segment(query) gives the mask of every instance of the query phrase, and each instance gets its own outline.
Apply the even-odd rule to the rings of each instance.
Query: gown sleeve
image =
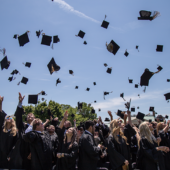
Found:
[[[64,153],[64,157],[73,158],[77,158],[78,154],[78,144],[73,144],[71,153]]]
[[[0,113],[0,130],[2,130],[5,118],[7,114],[3,111],[1,112]]]
[[[25,142],[32,143],[36,140],[37,136],[38,135],[34,132],[32,131],[30,132],[29,132],[23,135],[23,140],[24,138]]]

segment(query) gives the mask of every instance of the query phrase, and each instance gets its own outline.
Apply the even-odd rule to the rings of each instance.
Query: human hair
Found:
[[[158,123],[156,128],[157,136],[159,132],[159,131],[163,129],[163,125],[162,124],[164,123],[161,122],[159,123]]]
[[[33,130],[36,130],[36,127],[40,125],[41,123],[39,122],[43,122],[40,120],[42,119],[36,118],[33,123]]]
[[[143,137],[149,141],[149,142],[153,144],[153,141],[156,142],[156,140],[152,133],[151,132],[148,126],[148,122],[144,121],[146,122],[141,123],[139,127],[140,137],[138,144],[140,148],[140,141],[142,137]]]
[[[127,143],[127,139],[124,135],[124,134],[118,125],[118,120],[116,119],[114,121],[113,119],[110,123],[110,126],[111,134],[114,138],[116,141],[116,142],[120,144],[119,140],[118,139],[118,135],[117,137],[116,131],[119,131],[119,135],[124,139],[127,145],[130,145]]]
[[[90,126],[94,126],[95,125],[93,121],[89,120],[88,119],[85,123],[85,128],[86,130],[89,129]]]
[[[34,117],[35,119],[35,115],[34,114],[30,112],[30,113],[27,114],[27,118],[28,116],[29,115],[30,115]]]
[[[11,129],[10,134],[13,134],[11,135],[16,136],[17,132],[16,124],[14,120],[11,116],[7,116],[6,118],[8,118],[10,118],[8,117],[12,118],[11,123],[11,128],[10,126]],[[8,132],[7,126],[7,122],[6,119],[5,120],[4,125],[3,132],[6,133]]]
[[[72,131],[71,144],[70,144],[68,149],[71,149],[73,145],[76,141],[76,138],[77,134],[76,129],[72,127],[73,131]],[[65,133],[64,141],[64,145],[67,141],[67,135]]]
[[[72,125],[72,123],[68,120],[66,121],[69,123],[69,127],[73,126]]]

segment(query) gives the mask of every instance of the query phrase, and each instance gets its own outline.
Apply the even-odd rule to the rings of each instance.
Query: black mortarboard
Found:
[[[164,94],[166,100],[169,100],[170,98],[170,93],[165,93],[167,94]]]
[[[78,34],[79,37],[83,38],[85,34],[86,33],[80,30]]]
[[[112,68],[108,68],[106,72],[110,74],[111,74],[112,70]]]
[[[99,107],[98,111],[100,112],[101,110]]]
[[[73,114],[71,114],[71,117],[74,118],[76,116]]]
[[[170,79],[167,79],[167,82],[170,82]]]
[[[45,45],[50,46],[52,40],[52,36],[43,35],[42,38],[41,44]]]
[[[78,102],[78,109],[82,109],[82,105],[84,105],[82,103]]]
[[[113,45],[113,52],[111,52],[115,55],[119,49],[120,47],[120,46],[116,44],[112,39],[110,43]]]
[[[152,121],[152,119],[149,119],[149,123],[153,122]]]
[[[106,28],[107,29],[109,24],[110,23],[104,20],[103,21],[101,27]]]
[[[44,99],[46,98],[42,98],[42,101],[46,100]]]
[[[95,99],[94,103],[98,102],[96,101]]]
[[[117,116],[122,117],[120,118],[124,119],[124,115],[121,110],[118,110],[117,112]]]
[[[122,97],[125,102],[126,100],[124,98],[124,93],[122,93],[121,92],[120,97]]]
[[[136,108],[139,109],[139,107]]]
[[[28,80],[28,78],[24,77],[23,77],[21,81],[21,83],[26,84],[27,84]]]
[[[135,107],[132,107],[131,110],[131,112],[135,112]]]
[[[157,69],[160,71],[163,69],[160,65]]]
[[[149,11],[142,10],[139,12],[140,16],[139,18],[138,16],[138,20],[152,20],[154,18],[152,17],[151,16],[151,12]]]
[[[39,31],[36,31],[36,35],[39,39],[39,37],[41,33],[40,29]]]
[[[138,119],[142,120],[143,122],[143,119],[145,115],[146,114],[144,114],[140,112],[139,111],[136,117]]]
[[[167,115],[165,115],[165,117],[167,120],[169,116]]]
[[[93,82],[94,85],[96,85],[96,82]]]
[[[152,76],[153,76],[153,72],[150,72],[149,69],[145,69],[145,70],[141,77],[140,84],[142,86],[148,86],[149,85],[149,81]]]
[[[3,68],[7,69],[8,69],[8,68],[10,65],[10,60],[9,62],[6,55],[1,61],[0,64],[1,62],[1,70],[5,69]]]
[[[136,48],[137,50],[139,46],[136,46]]]
[[[43,92],[42,90],[41,94],[43,95],[47,95],[44,90]]]
[[[16,39],[17,39],[18,35],[16,34],[12,37]]]
[[[27,31],[26,33],[25,33],[18,37],[19,44],[20,46],[24,46],[25,44],[29,42],[28,33]]]
[[[38,100],[38,95],[29,95],[28,98],[28,103],[31,104],[37,104]]]
[[[31,63],[30,62],[26,62],[25,65],[25,66],[30,68],[31,67]]]
[[[75,89],[78,89],[78,86],[76,86]]]
[[[69,74],[73,74],[73,71],[71,70],[69,70]]]
[[[105,118],[105,121],[110,121],[110,119],[109,118]]]
[[[86,91],[89,91],[90,89],[91,88],[87,88]]]
[[[19,71],[15,69],[16,70],[13,70],[11,74],[14,75],[14,74],[18,74],[19,72]]]
[[[59,40],[58,35],[54,36],[53,37],[53,43],[57,43],[60,42],[60,38]]]
[[[135,84],[135,88],[138,88],[138,84]]]
[[[124,54],[126,56],[126,58],[129,54],[126,50]]]
[[[60,66],[57,65],[54,59],[53,57],[47,66],[50,72],[51,75],[54,71],[59,71],[60,70]]]
[[[150,111],[154,112],[152,111],[154,111],[154,107],[150,107],[149,110]]]
[[[163,50],[163,45],[157,45],[157,47],[156,51],[158,52],[162,52]]]
[[[10,77],[7,79],[11,82],[13,80],[13,76],[11,77]]]
[[[62,83],[61,82],[59,79],[59,77],[56,81],[56,87],[58,83]]]
[[[95,113],[95,111],[96,110],[92,109],[92,113]]]
[[[129,83],[133,83],[133,79],[129,79],[128,77]]]
[[[105,62],[104,65],[106,68],[108,66]]]
[[[87,42],[85,40],[83,44],[87,45]]]

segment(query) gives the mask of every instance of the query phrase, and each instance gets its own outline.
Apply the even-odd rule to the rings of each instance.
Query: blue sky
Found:
[[[53,100],[61,104],[68,104],[75,107],[78,101],[90,103],[96,100],[92,105],[96,110],[97,114],[103,118],[107,117],[107,110],[111,110],[114,114],[119,109],[125,110],[123,99],[119,97],[120,93],[124,93],[126,100],[132,99],[131,106],[140,107],[138,111],[148,114],[150,106],[154,106],[156,111],[160,114],[164,115],[169,114],[170,105],[165,100],[164,94],[170,92],[170,84],[166,80],[170,78],[169,55],[169,47],[170,23],[168,22],[170,17],[169,11],[170,1],[165,1],[151,0],[147,1],[125,0],[118,1],[112,0],[105,1],[67,0],[54,0],[53,2],[50,0],[6,0],[1,2],[0,19],[1,19],[0,44],[0,48],[6,48],[6,53],[11,64],[8,70],[0,71],[0,90],[0,95],[4,96],[3,109],[9,114],[13,114],[16,108],[18,101],[18,92],[26,95],[23,104],[28,105],[28,94],[36,94],[43,90],[48,94],[46,97],[47,101]],[[153,76],[150,81],[145,94],[143,91],[144,87],[134,88],[134,84],[140,83],[140,77],[146,68],[153,72],[157,71],[157,63],[164,68],[161,72]],[[38,39],[34,33],[40,29],[47,35],[58,35],[61,41],[54,45],[54,50],[47,46],[41,45],[41,37]],[[160,12],[161,16],[152,21],[141,21],[137,20],[140,10],[148,10],[152,11],[156,10]],[[27,30],[31,31],[29,36],[30,42],[23,47],[19,47],[18,40],[12,38],[14,34],[24,34]],[[107,51],[105,45],[106,41],[109,42],[113,39],[120,47],[118,52],[115,56]],[[59,72],[50,75],[47,66],[52,57],[61,68]],[[8,78],[14,69],[20,70],[21,75],[16,75],[16,80],[9,82]],[[105,15],[107,15],[106,21],[111,22],[107,30],[100,27]],[[27,85],[21,84],[18,87],[17,83],[21,80],[23,76],[30,78]],[[80,38],[75,36],[81,30],[86,32],[84,39]],[[107,68],[103,66],[104,63],[113,68],[111,75],[106,73]],[[156,52],[156,45],[164,45],[163,52],[161,53]],[[103,91],[114,91],[108,96],[106,96],[106,100],[103,99]],[[27,68],[22,63],[25,62],[32,62],[31,68]],[[133,79],[133,84],[128,84],[128,77]],[[55,85],[57,78],[61,79],[61,84]],[[74,71],[74,77],[68,73],[69,69]],[[129,57],[125,57],[124,53],[126,49],[129,53]],[[139,52],[134,48],[139,44]],[[87,87],[91,88],[89,92],[85,91]],[[79,86],[79,90],[75,90],[75,86]],[[83,45],[84,40],[89,44]],[[97,112],[98,108],[101,108],[101,112]],[[98,85],[93,85],[94,80]],[[0,60],[4,57],[0,54]],[[140,94],[140,99],[137,94]],[[115,114],[112,115],[116,118]]]

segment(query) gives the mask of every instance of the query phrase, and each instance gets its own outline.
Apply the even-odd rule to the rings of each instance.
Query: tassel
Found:
[[[153,20],[159,16],[160,16],[160,12],[156,11],[154,11],[153,19],[151,20]]]
[[[20,85],[20,81],[19,83],[16,85]]]

